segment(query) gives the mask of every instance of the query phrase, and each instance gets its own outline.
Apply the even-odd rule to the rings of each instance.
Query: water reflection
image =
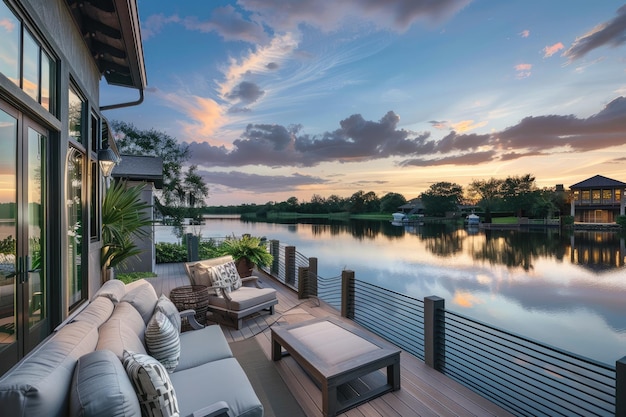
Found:
[[[589,231],[561,231],[557,229],[507,230],[468,229],[449,225],[420,225],[393,226],[390,222],[354,221],[311,221],[307,223],[264,223],[210,220],[199,232],[206,237],[248,233],[295,246],[301,254],[318,258],[318,274],[325,278],[338,277],[343,269],[355,270],[356,278],[419,299],[433,294],[445,298],[447,308],[473,318],[570,351],[608,363],[626,355],[626,307],[623,300],[626,293],[625,236],[617,232]]]

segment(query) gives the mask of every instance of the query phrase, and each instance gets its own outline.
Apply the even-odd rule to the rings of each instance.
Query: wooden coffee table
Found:
[[[275,326],[271,327],[272,351],[272,359],[277,362],[285,355],[291,355],[298,364],[317,382],[322,394],[322,409],[324,416],[333,416],[388,392],[400,389],[400,349],[334,317],[325,317],[285,326]],[[349,383],[386,367],[386,383],[369,388],[350,398],[338,399],[338,388],[343,384]]]

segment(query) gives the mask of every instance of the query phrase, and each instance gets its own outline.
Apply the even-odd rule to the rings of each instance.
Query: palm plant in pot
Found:
[[[104,280],[108,279],[110,269],[118,265],[122,265],[128,259],[138,255],[142,252],[132,239],[147,237],[149,233],[145,226],[150,226],[153,222],[146,211],[152,207],[141,199],[142,185],[128,187],[124,181],[115,182],[107,191],[102,206],[102,237],[101,264]]]
[[[250,276],[255,265],[258,267],[264,267],[270,265],[273,260],[273,256],[268,252],[264,243],[260,238],[246,235],[240,238],[229,238],[223,242],[219,249],[220,255],[231,255],[237,267],[240,277],[246,277]]]

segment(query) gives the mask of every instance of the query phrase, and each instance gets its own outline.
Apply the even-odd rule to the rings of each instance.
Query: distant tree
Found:
[[[132,155],[155,156],[160,157],[163,161],[163,189],[160,193],[162,198],[161,203],[165,206],[176,206],[184,197],[184,190],[182,174],[183,170],[183,164],[190,158],[188,147],[180,144],[173,138],[165,133],[153,129],[147,130],[138,129],[131,123],[112,120],[110,125],[117,134],[115,138],[116,143],[121,153]]]
[[[488,180],[474,180],[469,184],[468,191],[469,197],[478,201],[478,205],[485,213],[485,223],[491,223],[492,219],[492,213],[502,201],[502,185],[503,181],[492,177]]]
[[[347,203],[346,199],[332,193],[326,200],[326,206],[329,213],[335,213],[345,211],[347,210]]]
[[[380,212],[385,213],[392,213],[397,211],[399,207],[403,205],[407,202],[405,197],[399,193],[389,192],[380,198]]]
[[[447,212],[456,212],[463,196],[463,187],[455,183],[445,182],[437,182],[439,183],[432,184],[429,189],[421,194],[420,198],[424,206],[425,213],[432,216],[445,216]]]
[[[502,196],[505,209],[514,212],[519,216],[526,215],[531,211],[537,196],[535,192],[537,188],[535,184],[535,177],[530,174],[528,174],[521,176],[511,176],[506,178],[502,183]]]
[[[299,204],[298,199],[294,196],[291,197],[286,200],[287,206],[287,211],[291,212],[295,212],[298,211]]]
[[[375,193],[371,191],[367,193],[361,190],[356,192],[349,198],[348,211],[352,213],[357,213],[378,212],[380,208],[380,203],[378,198]]]

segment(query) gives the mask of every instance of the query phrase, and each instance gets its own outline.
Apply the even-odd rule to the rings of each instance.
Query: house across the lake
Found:
[[[617,216],[625,214],[626,200],[625,195],[626,183],[598,175],[592,177],[570,186],[571,194],[571,210],[570,214],[574,217],[574,222],[589,223],[615,223]]]

